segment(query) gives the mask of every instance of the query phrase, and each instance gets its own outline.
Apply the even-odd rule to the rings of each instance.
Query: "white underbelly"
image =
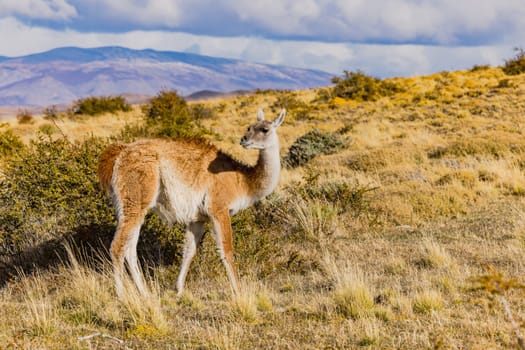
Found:
[[[161,168],[161,181],[158,192],[157,200],[154,209],[164,219],[170,223],[188,223],[196,221],[202,218],[206,211],[205,208],[207,205],[205,189],[200,190],[192,188],[178,178],[174,172],[170,171],[172,169]]]

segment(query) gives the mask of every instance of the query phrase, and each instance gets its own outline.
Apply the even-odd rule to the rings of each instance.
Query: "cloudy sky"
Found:
[[[470,68],[475,64],[500,65],[514,54],[513,47],[525,47],[525,0],[274,0],[4,0],[0,0],[0,56],[17,56],[44,51],[61,46],[91,47],[117,45],[137,49],[174,50],[267,63],[319,69],[339,75],[344,70],[361,70],[377,77],[418,75],[447,70]]]

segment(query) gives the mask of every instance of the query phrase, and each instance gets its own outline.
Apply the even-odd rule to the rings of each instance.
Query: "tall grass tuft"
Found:
[[[319,243],[321,246],[326,244],[327,238],[332,235],[337,231],[338,223],[338,209],[331,204],[318,200],[306,199],[300,197],[292,200],[288,209],[291,210],[288,214],[290,221],[303,236],[304,239]]]
[[[415,295],[413,302],[413,308],[415,312],[423,314],[427,314],[433,312],[442,310],[446,306],[442,295],[439,291],[433,290],[423,290]]]
[[[343,262],[337,261],[326,251],[324,257],[323,266],[334,284],[333,299],[337,312],[343,316],[354,319],[358,319],[373,315],[375,310],[373,296],[371,289],[366,280],[364,273],[355,267],[350,266],[349,262]]]
[[[86,324],[113,329],[122,327],[124,322],[117,302],[113,293],[113,276],[111,267],[109,260],[101,254],[95,257],[89,257],[71,242],[64,242],[64,248],[67,254],[67,264],[59,269],[59,273],[63,276],[64,280],[63,286],[60,297],[60,306],[65,312],[66,318],[71,321],[78,324]],[[97,266],[98,270],[96,271],[88,267],[88,265]]]
[[[43,277],[38,272],[31,276],[26,276],[21,272],[20,277],[22,282],[23,292],[23,300],[25,309],[20,313],[22,317],[24,326],[29,332],[36,336],[49,336],[58,330],[58,326],[56,309],[53,303],[54,298],[49,291],[49,287]]]
[[[422,257],[420,262],[422,266],[433,268],[454,268],[455,264],[454,260],[450,254],[437,242],[431,238],[426,238],[421,242],[421,247]]]
[[[251,279],[241,281],[240,292],[238,295],[234,295],[231,302],[232,310],[232,314],[235,319],[239,319],[247,323],[255,323],[259,320],[258,311],[271,311],[272,307],[271,302],[268,296],[264,291],[264,288],[261,288],[260,283]]]
[[[119,301],[113,291],[113,273],[110,261],[105,256],[89,257],[66,242],[65,247],[68,258],[68,266],[62,268],[61,274],[65,280],[61,295],[60,308],[67,310],[68,319],[79,324],[87,324],[110,329],[116,329],[129,328],[132,334],[135,329],[142,333],[146,328],[159,333],[163,333],[170,329],[162,311],[161,300],[157,285],[153,282],[149,282],[150,292],[147,296],[141,295],[129,279],[126,279],[126,293],[123,299]],[[97,266],[97,271],[90,269],[88,265]]]
[[[161,334],[170,331],[170,326],[162,310],[161,297],[159,287],[156,283],[150,283],[148,296],[144,296],[137,290],[128,278],[126,282],[126,293],[122,301],[123,306],[131,320],[133,325],[133,329],[140,331],[146,324],[146,328],[151,330],[151,332]]]

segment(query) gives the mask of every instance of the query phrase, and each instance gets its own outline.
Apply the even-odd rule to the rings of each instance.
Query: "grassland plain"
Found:
[[[371,103],[336,98],[320,100],[321,90],[280,92],[264,91],[249,95],[201,102],[215,113],[200,122],[210,129],[209,140],[247,163],[255,163],[256,152],[243,151],[237,142],[259,106],[274,112],[285,106],[290,112],[280,131],[283,155],[298,137],[315,128],[324,131],[339,131],[352,142],[343,150],[316,158],[304,167],[283,170],[278,190],[258,206],[240,213],[233,221],[238,265],[244,293],[233,298],[209,234],[190,270],[186,294],[178,301],[175,296],[174,281],[179,265],[144,265],[152,292],[147,300],[133,293],[120,302],[114,295],[107,253],[91,254],[69,246],[67,258],[50,268],[16,276],[0,289],[0,348],[11,349],[339,349],[368,348],[445,349],[494,349],[518,347],[518,339],[502,301],[506,300],[520,331],[525,333],[525,258],[525,75],[506,76],[499,68],[486,67],[469,71],[445,72],[420,77],[389,79],[403,89]],[[33,124],[18,125],[15,121],[5,126],[27,141],[43,126],[59,138],[64,134],[72,140],[103,132],[102,137],[118,133],[124,126],[141,121],[138,107],[133,112],[50,122],[37,118]]]

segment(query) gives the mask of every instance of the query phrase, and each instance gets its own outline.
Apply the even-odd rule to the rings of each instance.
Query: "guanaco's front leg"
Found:
[[[183,253],[181,266],[179,274],[176,285],[177,287],[177,294],[180,298],[184,290],[184,286],[186,277],[192,260],[195,255],[197,248],[201,241],[204,233],[204,222],[193,222],[188,224],[186,229],[183,249]]]
[[[237,295],[239,294],[238,281],[238,277],[234,267],[233,260],[234,259],[233,252],[233,242],[231,222],[228,210],[221,210],[211,215],[211,220],[215,239],[220,257],[226,269],[233,293]]]

